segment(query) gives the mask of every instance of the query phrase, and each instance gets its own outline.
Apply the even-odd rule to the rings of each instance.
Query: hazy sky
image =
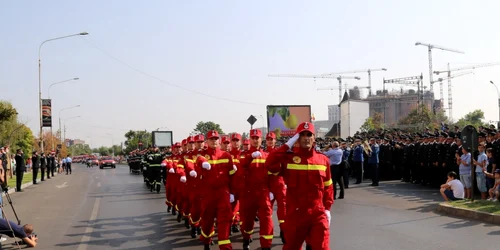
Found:
[[[80,108],[61,112],[62,119],[78,116],[82,118],[66,120],[67,138],[79,138],[91,142],[93,147],[124,141],[123,135],[128,129],[140,130],[167,127],[174,132],[174,140],[185,138],[198,122],[211,120],[220,124],[225,132],[245,132],[250,128],[246,120],[251,113],[258,118],[256,126],[264,126],[265,108],[267,104],[310,104],[317,120],[327,119],[327,105],[338,103],[338,92],[316,91],[318,87],[337,86],[337,81],[267,77],[276,73],[317,74],[350,70],[385,67],[389,71],[373,73],[372,81],[375,89],[382,89],[382,79],[423,74],[428,85],[428,67],[427,48],[413,45],[419,41],[464,51],[462,55],[438,50],[433,51],[434,70],[444,69],[449,61],[452,68],[480,63],[500,61],[500,34],[498,30],[500,2],[493,1],[289,1],[152,1],[62,1],[3,1],[0,10],[0,88],[0,99],[10,100],[18,110],[22,119],[38,134],[38,72],[37,67],[38,47],[43,40],[85,31],[91,33],[83,39],[77,37],[46,43],[42,50],[42,94],[46,98],[48,86],[52,83],[75,77],[81,79],[52,87],[54,127],[58,128],[59,110],[79,104]],[[490,80],[500,83],[499,66],[478,69],[473,73],[453,80],[454,120],[475,109],[484,109],[487,121],[498,121],[497,93]],[[367,85],[367,74],[360,74],[359,85]],[[437,83],[434,90],[439,99],[439,88]],[[354,80],[345,81],[354,85]],[[445,104],[447,93],[445,84]]]

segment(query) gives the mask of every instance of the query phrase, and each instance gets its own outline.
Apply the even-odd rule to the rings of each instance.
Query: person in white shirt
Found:
[[[71,163],[72,165],[72,159],[69,154],[66,159],[65,157],[66,167],[66,174],[67,176],[69,172],[70,175],[72,172]]]
[[[488,191],[486,183],[486,177],[484,173],[487,169],[487,157],[485,153],[485,148],[484,144],[480,144],[478,147],[479,154],[477,160],[477,161],[473,159],[473,163],[476,167],[475,169],[476,181],[478,189],[481,193],[481,198],[482,200],[486,200],[488,195]]]
[[[442,185],[440,190],[441,194],[445,201],[451,201],[460,200],[464,199],[464,187],[462,183],[458,180],[455,178],[457,178],[457,174],[453,171],[452,171],[448,173],[447,178],[448,178],[446,183]]]

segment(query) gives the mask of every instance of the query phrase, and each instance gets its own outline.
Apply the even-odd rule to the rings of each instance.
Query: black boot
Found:
[[[249,243],[250,245],[250,241],[248,240],[243,240],[243,250],[250,250]]]
[[[280,237],[281,239],[283,244],[285,244],[285,239],[283,230],[280,230]]]
[[[256,216],[254,221],[257,222],[259,221],[259,218]]]
[[[270,248],[260,248],[263,250],[270,250]]]
[[[176,208],[172,208],[172,215],[174,215],[174,217],[177,213],[175,209]]]
[[[210,250],[210,244],[205,244],[204,246],[204,250]]]
[[[231,230],[234,234],[235,233],[239,232],[239,230],[236,224],[234,224],[233,226],[232,224]]]
[[[172,207],[170,206],[168,206],[167,211],[169,214],[171,211]]]
[[[193,239],[196,238],[197,234],[196,229],[196,227],[191,227],[191,231],[190,235]]]
[[[189,221],[188,218],[184,218],[184,224],[187,229],[191,228],[190,227]]]
[[[179,222],[180,223],[182,219],[182,216],[180,212],[177,214],[177,222]]]
[[[198,235],[201,235],[201,227],[197,227],[196,230]]]
[[[312,250],[312,247],[310,245],[306,245],[306,250]]]

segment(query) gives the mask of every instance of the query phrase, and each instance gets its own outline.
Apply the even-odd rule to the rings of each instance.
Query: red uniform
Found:
[[[237,225],[240,220],[240,214],[239,210],[240,202],[239,202],[241,194],[243,190],[244,184],[244,169],[240,168],[240,160],[244,158],[244,155],[241,155],[241,151],[236,148],[232,148],[230,152],[231,156],[233,160],[233,164],[237,167],[237,169],[231,179],[231,189],[234,195],[234,201],[232,204],[231,202],[233,215],[232,224]]]
[[[189,188],[187,182],[183,182],[179,181],[179,185],[177,191],[181,198],[180,200],[180,204],[178,207],[181,212],[184,219],[187,220],[189,219]],[[186,163],[187,165],[186,159],[189,159],[190,153],[186,152],[182,154],[182,157],[177,164],[177,170],[179,174],[179,180],[183,175],[185,178],[186,174]]]
[[[250,239],[254,229],[254,224],[255,216],[257,213],[260,223],[260,240],[261,248],[270,248],[272,243],[273,235],[272,209],[269,194],[269,186],[268,171],[265,166],[266,159],[268,154],[262,150],[251,147],[245,157],[241,162],[241,166],[245,172],[245,182],[243,191],[240,196],[240,213],[242,221],[241,230],[244,240],[244,244],[248,244],[248,240]],[[250,136],[261,137],[261,131],[256,129],[250,130]],[[261,156],[254,156],[258,152]]]
[[[190,155],[190,159],[185,160],[192,163],[187,165],[186,168],[187,182],[189,189],[190,212],[190,223],[192,227],[198,227],[201,220],[201,204],[202,196],[200,195],[201,191],[202,180],[202,176],[201,174],[202,170],[195,162],[199,156],[203,155],[203,150],[194,149],[196,150],[191,151]],[[191,171],[196,171],[196,177],[191,176]]]
[[[179,211],[178,206],[180,198],[179,194],[177,192],[178,187],[180,182],[179,179],[180,176],[177,170],[177,164],[180,159],[181,159],[181,155],[179,154],[174,154],[168,159],[170,159],[167,163],[167,170],[168,168],[166,187],[166,192],[167,200],[171,203],[171,207],[175,209],[175,211]]]
[[[207,148],[204,152],[206,155],[198,157],[196,164],[202,168],[201,172],[203,184],[201,195],[203,197],[202,202],[201,234],[200,239],[205,245],[210,244],[211,238],[215,233],[214,228],[214,219],[217,218],[218,236],[219,249],[232,250],[232,245],[229,239],[231,220],[230,189],[230,176],[233,169],[233,162],[229,153],[218,149]],[[213,138],[219,138],[217,131],[209,131],[207,135],[208,139]],[[207,170],[207,163],[210,165]]]
[[[283,170],[285,182],[287,186],[287,209],[285,229],[285,236],[286,242],[283,248],[285,250],[294,250],[301,249],[302,245],[306,239],[313,249],[318,250],[329,250],[329,211],[334,202],[333,197],[333,189],[330,171],[329,159],[324,155],[316,152],[314,148],[310,149],[294,148],[292,152],[288,152],[289,146],[285,144],[270,154],[265,165],[271,173],[279,173]],[[299,125],[297,132],[300,133],[306,131],[314,134],[314,128],[312,124],[306,122]]]
[[[271,207],[273,207],[276,200],[277,206],[277,215],[279,224],[281,231],[284,231],[284,227],[286,212],[286,191],[285,182],[282,174],[280,173],[276,175],[269,172],[269,184],[271,193],[273,193],[275,199],[271,201]],[[270,153],[277,149],[275,148],[267,149],[267,152]]]

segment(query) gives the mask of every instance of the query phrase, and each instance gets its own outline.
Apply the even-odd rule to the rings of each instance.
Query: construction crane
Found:
[[[352,87],[352,89],[358,88],[356,89],[370,89],[370,87],[368,86],[348,86],[346,83],[344,86],[344,90],[346,91],[350,88],[348,87]],[[319,91],[320,90],[330,90],[332,91],[332,95],[333,95],[333,91],[337,90],[336,88],[332,87],[323,87],[325,88],[320,88],[316,89]]]
[[[449,117],[451,121],[452,119],[452,88],[451,79],[457,77],[457,75],[453,76],[451,74],[452,72],[466,70],[473,70],[479,68],[485,67],[496,66],[500,65],[500,62],[494,62],[492,63],[485,63],[468,66],[450,69],[450,65],[448,62],[447,66],[447,70],[436,71],[432,72],[437,75],[444,73],[447,73],[447,78],[444,78],[447,80],[448,88],[448,101]],[[440,84],[440,89],[441,95],[442,98],[443,97],[443,82],[441,79]],[[441,98],[441,102],[444,103],[444,100]]]
[[[448,103],[449,115],[449,119],[452,120],[452,93],[451,82],[450,80],[454,78],[474,73],[474,71],[465,71],[467,72],[462,72],[442,78],[438,78],[435,82],[439,81],[440,83],[440,85],[442,85],[444,80],[448,80],[448,85],[449,83],[448,90]],[[443,102],[440,103],[443,105]]]
[[[419,76],[413,76],[397,78],[389,79],[385,79],[384,77],[383,84],[383,92],[385,96],[385,85],[388,84],[396,84],[417,86],[417,112],[419,112],[421,101],[423,101],[423,93],[421,92],[421,88],[423,80],[423,76],[422,74]],[[385,115],[386,107],[386,102],[384,99],[384,123],[386,123],[386,113]]]
[[[372,95],[371,86],[371,72],[380,71],[387,71],[387,69],[385,68],[381,68],[377,69],[368,69],[349,71],[341,72],[329,73],[326,75],[340,75],[349,74],[366,73],[367,71],[368,75],[368,86],[367,88],[369,91],[368,97]]]
[[[430,89],[431,93],[434,93],[433,86],[434,81],[433,78],[432,59],[432,49],[440,49],[440,50],[452,52],[457,53],[464,54],[465,52],[453,49],[445,48],[444,47],[431,44],[421,43],[422,42],[417,42],[416,41],[415,46],[420,46],[418,45],[425,46],[428,48],[429,69],[429,75]]]
[[[342,98],[342,79],[349,79],[360,80],[361,78],[356,76],[356,77],[338,75],[334,76],[335,75],[329,75],[325,74],[321,75],[310,75],[290,74],[272,74],[267,76],[272,77],[281,77],[300,78],[304,78],[323,79],[337,79],[339,83],[339,103],[341,102]]]

